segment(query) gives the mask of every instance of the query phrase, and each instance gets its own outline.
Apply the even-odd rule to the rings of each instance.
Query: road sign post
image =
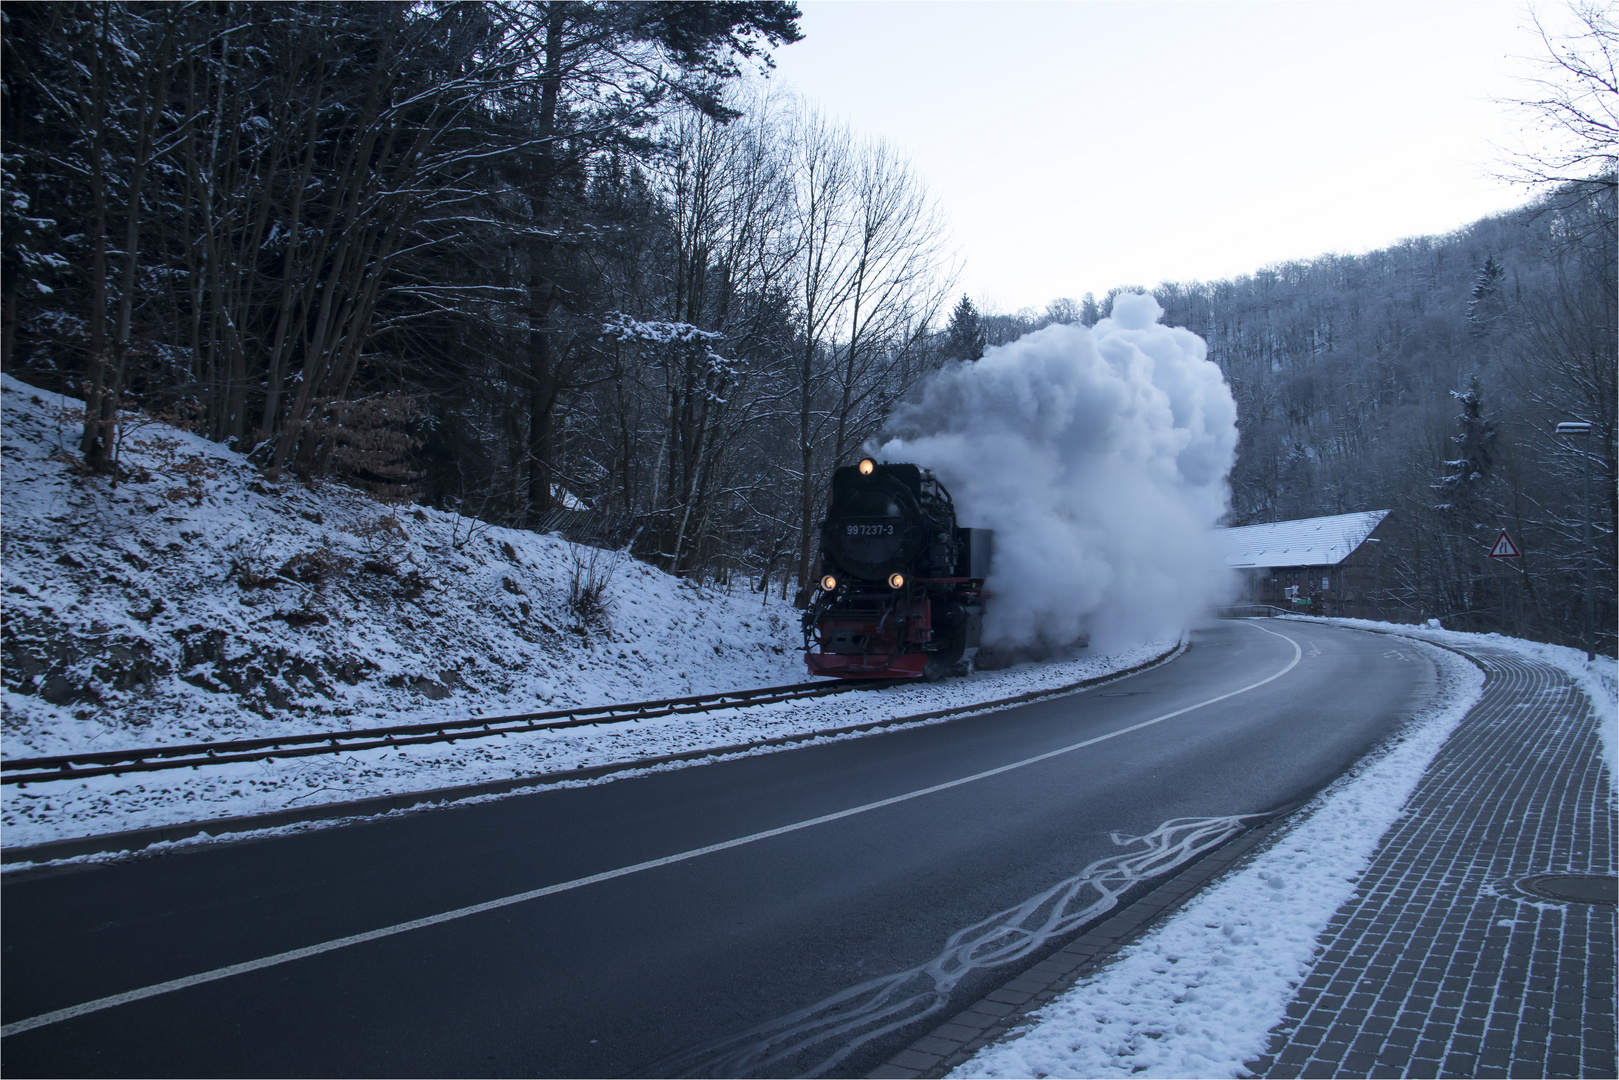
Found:
[[[1503,528],[1488,554],[1489,558],[1498,560],[1521,559],[1521,553],[1508,534],[1507,530]],[[1506,634],[1508,630],[1508,606],[1506,578],[1503,578],[1501,584],[1501,633]],[[1503,566],[1511,564],[1502,563]]]

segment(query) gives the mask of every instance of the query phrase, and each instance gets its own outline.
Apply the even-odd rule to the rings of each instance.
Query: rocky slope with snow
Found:
[[[83,404],[0,376],[3,425],[4,740],[7,757],[57,753],[91,744],[104,748],[397,723],[454,712],[510,712],[804,680],[795,612],[777,598],[716,593],[618,555],[410,505],[384,505],[346,486],[270,483],[241,455],[173,427],[138,419],[124,425],[118,479],[84,473],[75,450]],[[593,583],[601,586],[602,616],[569,597]]]

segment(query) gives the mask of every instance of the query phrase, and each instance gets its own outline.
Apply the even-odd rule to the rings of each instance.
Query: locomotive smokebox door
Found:
[[[841,467],[834,473],[830,513],[823,527],[822,549],[840,569],[863,578],[882,579],[895,572],[908,572],[928,537],[920,525],[925,515],[918,501],[922,493],[922,473],[915,465],[877,465],[871,474],[862,473],[855,467]]]

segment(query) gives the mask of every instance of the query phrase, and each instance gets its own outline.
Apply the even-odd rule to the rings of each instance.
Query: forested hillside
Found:
[[[1575,639],[1583,584],[1585,441],[1554,436],[1558,421],[1592,421],[1599,625],[1612,641],[1616,321],[1613,187],[1609,184],[1568,189],[1525,211],[1487,219],[1447,237],[1416,239],[1371,255],[1280,265],[1239,281],[1163,290],[1160,302],[1208,339],[1238,398],[1244,442],[1234,485],[1234,524],[1392,507],[1400,575],[1389,598],[1462,627]],[[1484,557],[1504,527],[1525,555],[1511,567]]]
[[[145,413],[232,447],[274,477],[331,478],[496,523],[612,542],[677,573],[801,587],[808,573],[826,475],[857,452],[928,372],[1054,321],[1096,323],[1112,300],[1055,300],[1045,313],[981,314],[952,287],[953,252],[921,178],[895,153],[787,99],[743,95],[739,76],[800,36],[792,3],[39,4],[0,9],[3,38],[3,369],[22,380],[88,400],[77,466],[116,483],[125,431]],[[1612,649],[1615,497],[1614,184],[1566,184],[1525,209],[1375,253],[1276,265],[1236,280],[1155,287],[1169,322],[1203,335],[1236,394],[1241,432],[1231,523],[1392,507],[1400,576],[1387,599],[1410,615],[1567,642],[1577,638],[1583,582],[1583,443],[1552,436],[1558,420],[1591,420],[1600,625]],[[1522,577],[1482,556],[1502,526],[1525,548]]]
[[[1570,185],[1518,211],[1485,219],[1447,236],[1414,238],[1382,251],[1277,264],[1236,280],[1163,284],[1152,289],[1171,322],[1204,336],[1236,395],[1241,434],[1230,524],[1238,525],[1374,509],[1393,509],[1390,563],[1398,573],[1382,600],[1411,618],[1441,617],[1447,625],[1570,642],[1579,641],[1584,583],[1585,441],[1554,435],[1559,421],[1589,420],[1598,626],[1606,651],[1613,647],[1614,583],[1616,336],[1614,185],[1610,181]],[[991,342],[1004,341],[1065,316],[1093,320],[1110,304],[1058,301],[1045,312],[980,318]],[[1503,527],[1525,555],[1509,567],[1486,556]]]

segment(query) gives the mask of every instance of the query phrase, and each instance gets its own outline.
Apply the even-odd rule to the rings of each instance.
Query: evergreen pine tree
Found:
[[[1504,320],[1506,313],[1506,303],[1502,288],[1505,272],[1501,263],[1491,254],[1487,258],[1475,283],[1467,308],[1467,320],[1473,333],[1481,336],[1489,333],[1492,328]]]
[[[975,307],[968,296],[964,295],[953,312],[948,331],[948,354],[954,359],[976,361],[982,357],[986,348],[987,336]]]
[[[1447,471],[1435,486],[1448,500],[1437,509],[1453,511],[1464,519],[1464,528],[1476,524],[1472,520],[1481,504],[1495,457],[1496,425],[1483,411],[1482,394],[1477,373],[1470,375],[1465,389],[1451,391],[1451,395],[1461,404],[1462,412],[1456,417],[1460,430],[1450,438],[1459,448],[1460,452],[1456,458],[1445,462]]]

